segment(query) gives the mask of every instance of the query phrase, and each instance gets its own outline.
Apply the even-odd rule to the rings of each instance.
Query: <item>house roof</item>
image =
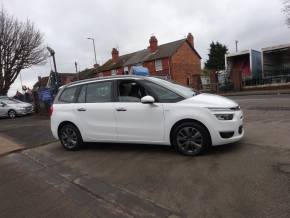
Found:
[[[185,39],[181,39],[181,40],[174,41],[166,44],[159,45],[157,51],[153,53],[151,53],[149,49],[145,49],[132,53],[120,56],[118,61],[117,63],[113,63],[112,59],[109,60],[103,65],[98,68],[98,72],[100,72],[115,69],[123,66],[127,66],[154,60],[169,57],[171,57],[178,49],[184,42],[187,42],[189,46],[190,46],[200,59],[201,59],[201,57],[191,44]]]
[[[91,69],[86,69],[80,72],[79,71],[79,75],[76,75],[76,80],[78,76],[80,80],[94,77],[96,73],[96,69],[94,68],[89,68]]]
[[[290,48],[290,44],[282,44],[284,45],[280,45],[264,48],[262,48],[262,51],[265,52],[271,52],[275,51],[286,50]]]
[[[104,71],[118,68],[122,66],[125,66],[126,61],[135,55],[138,52],[133,52],[135,53],[132,53],[120,56],[118,61],[119,62],[115,63],[111,60],[113,59],[109,59],[106,63],[99,67],[98,68],[98,72],[100,72]]]
[[[252,52],[260,53],[262,52],[253,49],[249,49],[247,50],[246,50],[238,52],[226,54],[226,57],[232,57],[244,55],[249,54],[253,53]]]

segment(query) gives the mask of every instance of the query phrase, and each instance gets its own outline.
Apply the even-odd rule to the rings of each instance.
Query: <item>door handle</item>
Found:
[[[128,110],[125,108],[117,108],[116,111],[123,112]]]
[[[86,111],[86,109],[84,108],[78,108],[80,109],[76,109],[81,112]]]

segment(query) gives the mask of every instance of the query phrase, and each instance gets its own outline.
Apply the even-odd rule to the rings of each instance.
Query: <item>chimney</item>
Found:
[[[187,40],[194,48],[194,38],[192,34],[190,33],[189,32],[187,36]]]
[[[119,51],[115,48],[113,48],[111,53],[112,55],[112,61],[115,63],[117,63],[119,59]]]
[[[156,37],[155,36],[151,36],[150,40],[149,41],[150,45],[149,46],[150,52],[152,53],[156,51],[157,51],[158,47],[158,41]]]

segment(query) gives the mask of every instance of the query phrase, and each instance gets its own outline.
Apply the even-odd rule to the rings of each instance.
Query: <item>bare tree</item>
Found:
[[[22,69],[28,68],[34,65],[44,63],[47,57],[45,49],[42,45],[43,41],[43,37],[41,33],[36,29],[33,23],[28,20],[25,22],[21,22],[11,16],[2,8],[0,12],[0,95],[6,95],[11,85],[15,80],[19,74]]]
[[[285,13],[286,17],[286,23],[290,29],[290,0],[283,0],[284,6],[283,12]]]

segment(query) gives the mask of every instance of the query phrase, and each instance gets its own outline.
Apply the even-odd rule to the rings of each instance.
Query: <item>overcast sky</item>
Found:
[[[44,35],[45,44],[53,48],[56,52],[56,61],[59,72],[75,73],[74,62],[77,61],[80,70],[92,67],[94,60],[92,42],[85,38],[94,36],[96,43],[97,61],[101,63],[107,60],[111,56],[110,52],[113,47],[119,46],[120,55],[146,48],[150,37],[153,33],[157,37],[159,45],[164,43],[184,38],[189,31],[194,35],[196,48],[203,58],[203,63],[207,58],[208,48],[211,41],[218,41],[227,45],[231,52],[235,47],[235,40],[239,40],[239,50],[244,50],[250,48],[258,49],[279,44],[290,43],[290,31],[285,24],[285,18],[282,12],[282,0],[205,0],[199,1],[183,0],[83,0],[0,0],[1,3],[10,14],[21,20],[31,19]],[[22,71],[23,84],[31,87],[37,80],[38,75],[47,76],[51,68],[48,60],[46,65],[33,67]],[[19,77],[8,94],[14,94],[20,87]]]

